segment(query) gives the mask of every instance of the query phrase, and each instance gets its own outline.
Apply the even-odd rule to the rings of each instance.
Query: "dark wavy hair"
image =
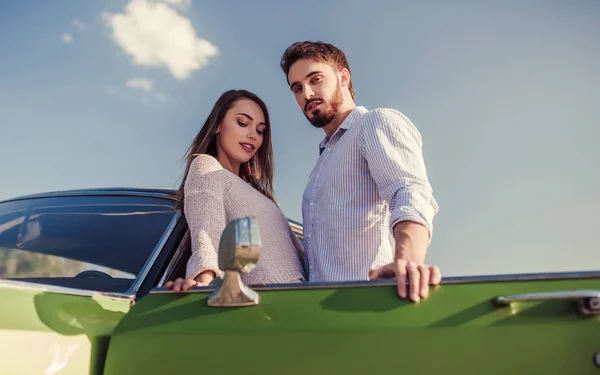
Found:
[[[345,68],[350,72],[350,67],[346,55],[342,50],[331,44],[318,41],[314,42],[308,41],[294,43],[287,48],[281,58],[280,63],[280,67],[287,76],[292,65],[299,60],[303,59],[307,59],[327,64],[333,67],[335,70],[340,71]],[[355,96],[352,80],[350,80],[348,88],[353,100]]]
[[[204,124],[188,149],[186,155],[187,163],[183,179],[177,193],[177,207],[183,210],[184,188],[190,166],[194,158],[201,154],[207,154],[217,158],[216,130],[223,120],[226,113],[238,100],[245,99],[251,100],[259,106],[264,114],[266,126],[263,135],[263,143],[254,156],[247,162],[240,166],[239,176],[261,193],[271,200],[275,202],[273,191],[273,153],[271,139],[271,127],[269,115],[266,105],[257,95],[245,90],[228,90],[221,95],[214,105]]]

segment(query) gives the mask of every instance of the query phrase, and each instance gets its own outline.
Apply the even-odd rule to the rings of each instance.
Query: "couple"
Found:
[[[188,152],[186,170],[178,194],[191,233],[192,253],[187,265],[186,278],[167,282],[166,287],[175,291],[187,290],[193,286],[206,286],[223,273],[218,267],[218,243],[222,232],[228,222],[238,217],[255,216],[258,222],[261,236],[261,254],[255,269],[241,277],[246,284],[371,280],[396,277],[399,296],[416,302],[428,296],[430,285],[438,285],[442,277],[438,268],[425,265],[425,256],[431,237],[433,219],[438,210],[427,176],[422,153],[422,142],[419,130],[401,113],[392,109],[368,110],[355,104],[349,64],[344,53],[333,45],[320,42],[299,42],[291,45],[282,56],[281,67],[296,101],[311,125],[324,130],[326,136],[319,146],[320,154],[303,195],[302,205],[304,246],[295,236],[274,198],[271,134],[271,126],[266,105],[255,94],[242,90],[227,91],[219,98]]]

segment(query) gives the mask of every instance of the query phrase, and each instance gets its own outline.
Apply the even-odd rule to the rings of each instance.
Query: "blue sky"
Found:
[[[121,186],[177,187],[183,168],[182,156],[220,93],[230,88],[246,88],[260,95],[268,104],[273,122],[276,194],[287,216],[301,221],[300,205],[302,193],[324,133],[308,124],[297,106],[278,64],[283,50],[294,41],[319,39],[339,45],[349,56],[358,103],[368,108],[393,107],[405,113],[421,131],[429,177],[440,206],[428,259],[449,276],[498,273],[568,271],[600,269],[600,253],[595,232],[600,209],[599,131],[596,107],[600,101],[600,2],[590,1],[425,2],[344,1],[262,2],[160,0],[59,1],[0,1],[0,199],[42,191],[90,187]],[[137,4],[134,12],[125,9]]]

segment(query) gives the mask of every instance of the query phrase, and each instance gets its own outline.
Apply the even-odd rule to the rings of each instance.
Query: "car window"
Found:
[[[29,199],[0,203],[0,277],[89,289],[96,289],[123,292],[127,290],[140,271],[174,216],[173,202],[166,199],[131,196],[78,196]]]

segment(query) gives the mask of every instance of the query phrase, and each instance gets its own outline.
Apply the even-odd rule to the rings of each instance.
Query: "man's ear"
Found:
[[[349,87],[351,79],[351,75],[348,69],[345,68],[341,70],[340,73],[341,78],[340,83],[342,87]]]

